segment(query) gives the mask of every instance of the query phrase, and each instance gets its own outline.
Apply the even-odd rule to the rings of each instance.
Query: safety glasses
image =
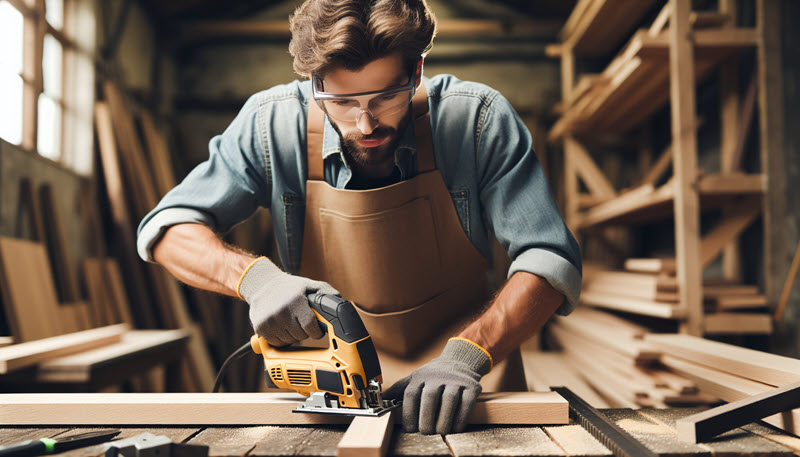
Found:
[[[356,123],[363,113],[369,114],[376,122],[382,116],[390,115],[398,112],[407,106],[411,101],[414,95],[416,86],[415,74],[412,70],[409,74],[408,82],[404,85],[379,91],[350,94],[337,94],[325,92],[323,80],[312,75],[312,85],[313,97],[320,108],[330,117],[338,121]]]

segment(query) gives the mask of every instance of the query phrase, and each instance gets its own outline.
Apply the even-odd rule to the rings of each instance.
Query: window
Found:
[[[92,50],[95,45],[95,0],[0,0],[0,102],[0,137],[9,142],[23,146],[53,160],[57,160],[83,174],[91,173],[93,153],[92,110],[94,99],[94,60]]]
[[[11,143],[19,144],[22,139],[23,89],[22,71],[23,67],[23,15],[6,1],[0,1],[0,102],[0,137]]]

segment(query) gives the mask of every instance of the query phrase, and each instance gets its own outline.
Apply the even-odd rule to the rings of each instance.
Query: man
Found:
[[[461,432],[493,364],[507,358],[555,312],[567,315],[575,306],[580,290],[580,253],[554,203],[533,150],[531,136],[507,101],[497,92],[481,84],[460,81],[451,76],[422,77],[422,61],[432,45],[436,23],[424,0],[308,0],[292,15],[290,48],[296,72],[311,80],[273,87],[251,97],[226,131],[210,141],[210,155],[141,222],[138,243],[141,257],[164,265],[175,276],[190,285],[242,298],[249,304],[253,328],[272,345],[281,346],[322,335],[305,297],[308,292],[340,294],[355,303],[380,353],[385,379],[396,379],[413,371],[394,362],[411,360],[416,370],[387,389],[385,397],[402,399],[404,429],[427,434]],[[271,209],[283,271],[271,262],[224,244],[217,236],[253,213],[259,206]],[[512,260],[508,281],[486,307],[486,274],[490,259],[489,230],[505,246]],[[496,367],[493,374],[512,376]]]

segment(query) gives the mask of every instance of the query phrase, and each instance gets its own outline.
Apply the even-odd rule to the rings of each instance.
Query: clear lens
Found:
[[[368,112],[373,118],[378,119],[383,115],[390,115],[402,109],[410,102],[411,96],[411,89],[404,90],[375,96],[368,100],[364,97],[346,97],[323,100],[322,103],[324,111],[331,117],[339,121],[354,122],[362,111]]]

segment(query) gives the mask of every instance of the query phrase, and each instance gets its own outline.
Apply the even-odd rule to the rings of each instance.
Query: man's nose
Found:
[[[359,115],[356,121],[357,128],[365,135],[368,135],[372,133],[378,125],[378,122],[372,117],[370,113],[363,109],[359,114]]]

